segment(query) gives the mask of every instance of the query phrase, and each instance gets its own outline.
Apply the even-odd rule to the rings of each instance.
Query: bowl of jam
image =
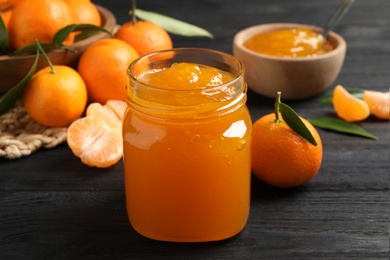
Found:
[[[233,53],[237,58],[241,60],[245,67],[245,79],[250,89],[257,93],[270,98],[275,98],[278,91],[281,91],[284,99],[303,99],[312,97],[320,94],[326,90],[335,81],[341,70],[345,57],[347,45],[344,39],[338,34],[334,32],[330,32],[327,38],[322,37],[322,28],[303,24],[285,23],[273,23],[253,26],[242,30],[236,34],[233,40]]]

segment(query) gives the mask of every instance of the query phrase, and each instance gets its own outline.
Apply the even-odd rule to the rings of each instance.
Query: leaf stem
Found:
[[[281,122],[280,115],[280,110],[279,105],[281,102],[281,92],[279,91],[278,90],[277,95],[274,105],[275,111],[275,118],[274,122],[277,123]]]
[[[53,74],[57,73],[56,72],[52,63],[44,50],[38,40],[36,40],[36,41],[38,48],[42,54],[45,58],[49,65],[51,69],[51,73]]]
[[[135,14],[136,10],[136,0],[132,0],[132,22],[134,27],[137,23],[137,19]]]

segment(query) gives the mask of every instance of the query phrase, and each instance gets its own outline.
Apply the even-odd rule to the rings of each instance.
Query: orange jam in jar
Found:
[[[305,57],[321,55],[334,49],[333,45],[328,41],[326,41],[322,35],[310,29],[302,28],[293,28],[289,29],[284,29],[260,33],[253,36],[244,43],[244,46],[250,50],[264,54],[281,57]]]
[[[244,228],[248,217],[250,205],[250,169],[251,119],[246,104],[246,85],[243,77],[244,67],[235,57],[221,52],[204,49],[183,48],[159,52],[141,57],[130,65],[128,72],[128,87],[127,108],[123,124],[125,187],[128,218],[133,228],[142,235],[155,240],[183,242],[199,242],[221,240],[234,236]]]

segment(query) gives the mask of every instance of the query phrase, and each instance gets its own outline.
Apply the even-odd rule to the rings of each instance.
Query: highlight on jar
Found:
[[[194,48],[179,48],[154,53],[141,57],[132,63],[128,69],[127,100],[128,105],[123,123],[124,161],[126,203],[129,220],[134,229],[143,236],[156,240],[182,242],[200,242],[222,240],[238,234],[246,225],[250,208],[250,180],[251,176],[250,161],[252,121],[246,105],[247,86],[244,80],[244,68],[242,63],[232,55],[215,50]]]

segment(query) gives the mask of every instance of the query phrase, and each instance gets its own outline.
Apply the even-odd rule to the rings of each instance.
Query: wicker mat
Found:
[[[16,105],[4,114],[0,116],[0,157],[11,159],[14,159],[29,155],[41,148],[52,148],[66,141],[67,129],[66,127],[58,128],[52,128],[46,127],[32,120],[27,113],[20,100]]]

